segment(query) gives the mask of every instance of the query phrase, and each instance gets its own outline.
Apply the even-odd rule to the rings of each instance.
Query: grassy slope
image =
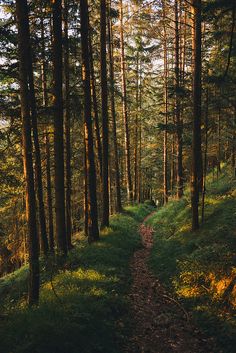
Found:
[[[115,353],[121,352],[121,348],[129,329],[127,320],[128,304],[127,294],[130,283],[129,260],[133,253],[140,245],[140,241],[137,235],[137,226],[152,209],[145,205],[126,208],[126,214],[112,216],[111,227],[103,232],[101,241],[91,246],[87,245],[87,241],[81,241],[70,254],[66,263],[61,270],[55,269],[57,273],[52,275],[53,291],[49,273],[45,272],[42,277],[43,282],[41,292],[40,306],[32,310],[27,308],[24,294],[26,287],[27,268],[25,268],[0,280],[0,294],[5,293],[5,300],[1,302],[1,312],[7,313],[7,317],[0,317],[0,353],[9,353]]]
[[[236,343],[236,321],[233,316],[236,305],[236,289],[229,296],[230,305],[225,305],[222,300],[225,289],[236,274],[236,197],[235,182],[225,173],[218,182],[213,183],[208,180],[208,195],[206,201],[206,221],[201,230],[195,233],[191,232],[191,218],[190,201],[188,196],[180,201],[173,201],[158,211],[148,222],[152,224],[156,230],[155,237],[155,242],[150,261],[150,265],[153,271],[172,292],[193,314],[200,327],[207,333],[216,337],[217,341],[214,353],[221,351],[231,353],[235,351]]]

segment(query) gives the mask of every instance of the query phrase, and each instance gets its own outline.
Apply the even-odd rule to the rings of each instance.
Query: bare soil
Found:
[[[142,239],[143,249],[136,251],[130,264],[133,278],[133,282],[130,293],[133,333],[124,352],[131,353],[217,353],[211,347],[211,339],[206,339],[203,335],[194,325],[189,315],[177,300],[171,297],[156,277],[152,274],[148,268],[147,263],[153,243],[153,229],[143,223],[140,227],[140,235]]]

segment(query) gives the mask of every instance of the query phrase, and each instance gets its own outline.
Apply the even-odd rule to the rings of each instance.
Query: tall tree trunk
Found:
[[[191,184],[191,195],[192,217],[192,230],[197,230],[199,227],[199,214],[198,210],[199,200],[199,193],[202,189],[202,164],[201,141],[201,69],[202,65],[201,60],[201,0],[192,0],[194,18],[193,35],[194,33],[193,44],[193,130],[192,153],[192,161]]]
[[[64,255],[67,254],[67,248],[66,225],[65,214],[64,169],[64,152],[63,129],[63,110],[62,87],[62,9],[61,0],[52,1],[53,19],[53,86],[54,120],[54,153],[55,175],[55,200],[56,222],[56,232],[58,248],[59,252]]]
[[[49,248],[51,253],[55,252],[54,251],[54,231],[53,218],[52,195],[51,170],[51,161],[50,144],[49,133],[47,127],[46,127],[44,132],[45,136],[45,143],[46,165],[46,180],[47,198],[48,222],[48,226]],[[46,71],[45,45],[44,28],[43,18],[41,18],[41,30],[42,52],[42,91],[43,105],[45,109],[48,107],[47,80]]]
[[[66,161],[65,165],[66,173],[66,197],[65,201],[66,207],[66,226],[67,246],[69,250],[72,246],[71,239],[72,236],[71,207],[72,180],[71,167],[71,135],[70,131],[71,125],[70,100],[70,79],[69,56],[69,52],[68,29],[68,0],[64,0],[64,66],[65,88],[65,137]]]
[[[110,80],[111,109],[112,121],[112,130],[114,149],[114,154],[115,176],[116,198],[116,212],[121,212],[122,210],[121,194],[120,183],[120,171],[118,154],[117,133],[116,121],[115,98],[115,86],[114,71],[113,48],[113,37],[112,26],[110,17],[110,13],[109,11],[108,20],[108,41],[109,45],[108,49],[109,53],[109,58]]]
[[[164,126],[165,130],[164,131],[163,152],[163,194],[164,206],[168,201],[168,151],[167,147],[168,141],[167,129],[168,121],[168,62],[167,41],[167,37],[165,21],[166,19],[166,4],[164,0],[163,0],[162,4],[163,8],[163,19],[164,41],[164,99],[165,111]]]
[[[91,28],[89,31],[89,50],[90,60],[91,80],[92,96],[94,119],[95,137],[96,145],[98,156],[99,165],[99,169],[101,180],[102,182],[102,147],[100,133],[99,120],[98,107],[96,90],[95,77],[94,69],[93,54],[92,43],[91,32]]]
[[[48,218],[48,224],[49,244],[49,248],[51,253],[54,253],[54,231],[53,218],[52,197],[51,173],[51,161],[50,144],[49,133],[46,129],[45,135],[45,139],[46,159],[46,172],[47,192],[47,198]]]
[[[31,83],[29,85],[29,93],[31,109],[31,117],[33,134],[33,138],[35,150],[34,149],[35,161],[35,188],[37,193],[38,203],[39,221],[41,241],[41,249],[44,256],[47,256],[49,248],[48,246],[48,242],[46,224],[45,210],[43,193],[42,172],[41,159],[41,155],[38,135],[37,120],[36,116],[35,103],[35,98],[33,98],[34,94],[34,85],[30,78]]]
[[[217,181],[219,177],[219,175],[221,172],[221,109],[219,106],[218,115],[217,133]]]
[[[84,230],[85,236],[88,236],[88,198],[88,177],[87,172],[88,168],[87,163],[86,146],[85,135],[85,128],[84,130]]]
[[[106,0],[100,0],[100,41],[101,51],[100,56],[101,68],[101,90],[102,112],[102,153],[103,151],[102,160],[102,221],[101,223],[102,227],[109,226],[109,174],[108,170],[109,158],[109,136],[108,113],[108,98],[107,75],[106,47],[106,38],[107,30],[106,32],[107,15],[107,11]]]
[[[170,174],[171,172],[170,181],[170,187],[172,195],[173,196],[174,189],[175,185],[176,177],[176,172],[175,159],[176,161],[175,154],[175,136],[176,135],[172,134],[171,149],[171,169]]]
[[[30,43],[29,26],[28,9],[27,0],[16,0],[16,13],[18,32],[19,65],[20,89],[21,105],[22,127],[23,149],[23,156],[24,172],[26,187],[26,213],[28,225],[29,262],[29,268],[30,272],[29,279],[29,286],[28,299],[30,305],[37,304],[39,299],[39,247],[36,216],[36,202],[35,195],[34,178],[32,154],[31,127],[31,122],[29,100],[28,81],[29,55],[28,57]]]
[[[81,37],[82,59],[82,72],[84,95],[84,120],[85,137],[86,159],[87,170],[88,184],[88,234],[89,242],[91,242],[99,240],[98,218],[97,205],[96,175],[95,163],[94,160],[93,137],[92,127],[91,110],[90,68],[89,59],[89,48],[88,44],[89,40],[89,27],[88,4],[87,0],[81,0],[80,3],[81,27]]]
[[[134,142],[134,201],[138,201],[138,145],[139,135],[138,131],[139,127],[139,53],[137,50],[136,61],[136,103],[135,122]]]
[[[143,201],[142,186],[143,182],[142,170],[142,121],[141,117],[142,101],[142,93],[141,76],[140,76],[139,95],[139,118],[138,141],[139,146],[138,159],[138,203],[144,202]],[[140,68],[140,73],[141,71],[141,66]]]
[[[123,19],[123,0],[120,0],[120,36],[121,58],[121,74],[122,96],[122,105],[124,125],[125,137],[125,150],[126,172],[127,195],[127,197],[129,202],[133,200],[133,195],[132,182],[131,173],[130,150],[130,141],[129,124],[128,120],[127,99],[126,81],[125,72],[125,61],[124,42]]]
[[[235,158],[236,150],[236,105],[234,108],[234,114],[233,129],[232,144],[231,161],[232,169],[233,173],[233,177],[236,177],[236,156]]]
[[[33,138],[35,150],[35,171],[37,183],[35,184],[36,188],[38,201],[39,211],[39,218],[41,241],[41,245],[44,256],[47,256],[49,248],[48,243],[46,225],[46,221],[45,212],[43,190],[42,173],[41,154],[39,141],[38,130],[37,117],[36,102],[35,93],[33,72],[32,55],[29,45],[28,50],[29,50],[28,55],[28,65],[29,94],[31,113],[31,117],[33,134]]]
[[[208,144],[208,112],[209,90],[207,87],[206,96],[205,117],[205,146],[204,155],[203,174],[203,178],[202,197],[202,213],[201,221],[202,225],[204,223],[205,215],[205,202],[206,188],[206,184],[207,166],[207,162]]]
[[[175,0],[175,113],[177,132],[177,198],[180,199],[183,195],[183,178],[182,155],[182,138],[183,124],[181,116],[180,101],[179,93],[180,87],[180,64],[179,59],[180,55],[179,42],[180,44],[179,25],[179,13],[178,0]]]

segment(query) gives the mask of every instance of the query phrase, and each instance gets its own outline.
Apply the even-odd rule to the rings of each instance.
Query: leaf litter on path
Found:
[[[211,344],[211,340],[206,340],[200,331],[194,325],[191,321],[188,314],[181,304],[169,295],[156,277],[148,269],[147,263],[153,243],[153,236],[154,230],[149,226],[144,223],[139,227],[139,232],[142,240],[143,248],[135,252],[130,265],[133,279],[133,283],[129,294],[131,305],[132,325],[133,333],[124,351],[127,353],[218,353],[210,348]],[[148,219],[147,217],[144,222]]]

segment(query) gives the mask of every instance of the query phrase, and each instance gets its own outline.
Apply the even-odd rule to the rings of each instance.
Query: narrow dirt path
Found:
[[[182,353],[217,353],[208,349],[206,341],[199,332],[191,323],[187,313],[180,305],[180,304],[168,295],[160,283],[150,272],[148,268],[147,263],[153,243],[153,229],[143,223],[140,227],[140,234],[144,248],[135,252],[134,256],[131,263],[131,268],[133,279],[133,283],[130,294],[133,328],[133,335],[130,340],[127,348],[124,352],[131,353],[171,353],[175,352]],[[144,220],[145,222],[151,215]]]

